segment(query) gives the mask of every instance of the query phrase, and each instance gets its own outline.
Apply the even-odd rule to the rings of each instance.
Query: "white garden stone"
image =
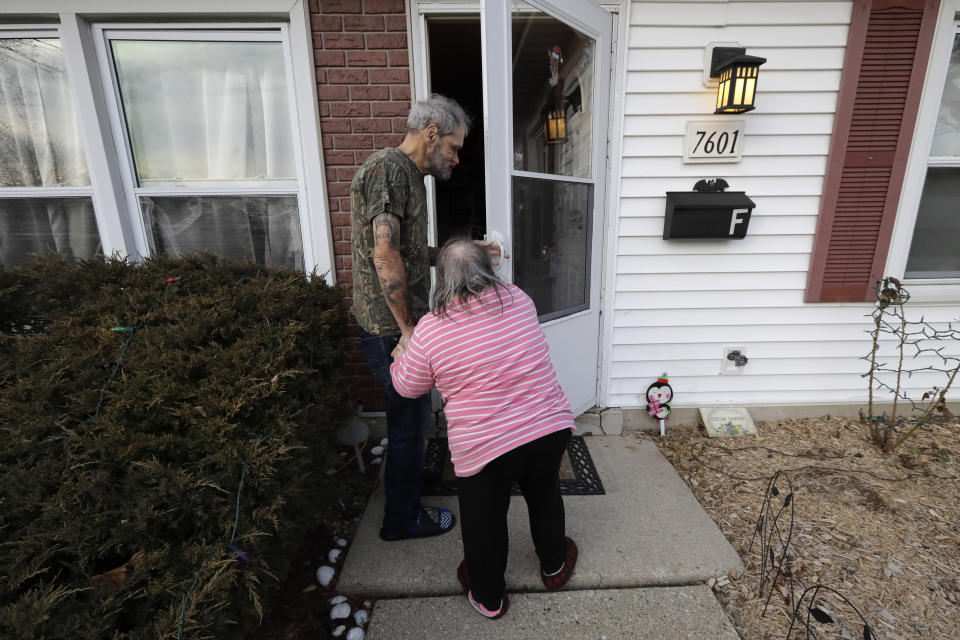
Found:
[[[345,619],[351,616],[351,606],[347,603],[340,603],[333,606],[330,613],[331,620]]]
[[[335,574],[335,570],[331,567],[325,565],[318,568],[316,572],[316,580],[323,586],[328,586]]]
[[[354,627],[347,633],[346,640],[364,640],[365,636],[364,630],[358,627]]]

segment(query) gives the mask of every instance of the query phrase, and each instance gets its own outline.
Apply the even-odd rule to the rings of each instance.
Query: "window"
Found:
[[[57,31],[0,31],[0,265],[13,266],[22,263],[30,254],[56,252],[68,259],[89,259],[100,250],[100,239],[93,207],[92,190],[64,63],[64,54]]]
[[[954,25],[953,42],[928,159],[926,173],[905,270],[905,277],[920,279],[947,278],[960,278],[960,213],[956,207],[960,196],[960,27]]]
[[[113,89],[116,139],[124,141],[125,176],[131,198],[130,208],[141,213],[134,224],[150,253],[178,256],[197,251],[210,251],[236,260],[251,259],[266,265],[303,269],[304,261],[299,219],[297,162],[295,157],[292,100],[289,87],[283,31],[277,29],[258,31],[156,31],[102,30],[102,68]]]
[[[146,21],[138,4],[120,0],[74,0],[68,13],[51,13],[29,0],[0,2],[0,54],[0,265],[19,265],[30,253],[56,251],[72,260],[113,253],[135,260],[150,255],[178,256],[199,251],[324,274],[333,283],[332,247],[326,201],[309,12],[306,0],[257,0],[252,3],[224,3],[220,0],[191,0],[190,11],[173,13],[165,23],[159,8]],[[37,24],[12,24],[9,16],[33,15]],[[190,22],[190,15],[221,16],[221,22]],[[109,23],[91,23],[88,15],[115,15]]]

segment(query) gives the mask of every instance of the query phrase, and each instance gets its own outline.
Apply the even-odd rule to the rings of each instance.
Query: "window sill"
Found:
[[[923,279],[903,280],[902,285],[910,294],[910,302],[935,303],[955,303],[960,302],[960,278],[950,278],[937,280]]]

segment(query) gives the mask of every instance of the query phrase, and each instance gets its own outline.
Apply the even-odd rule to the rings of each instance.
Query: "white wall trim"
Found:
[[[960,0],[943,0],[941,4],[923,88],[912,144],[910,150],[886,267],[885,274],[903,279],[926,175],[930,150],[954,38],[956,17],[960,9]],[[960,284],[955,280],[928,280],[904,280],[913,300],[927,302],[960,302]]]
[[[87,53],[83,56],[96,65],[102,91],[102,98],[107,106],[104,119],[98,120],[103,139],[113,141],[114,161],[113,165],[115,184],[121,186],[126,209],[130,214],[123,217],[130,230],[133,242],[127,246],[128,254],[137,257],[144,257],[150,255],[150,248],[135,187],[136,169],[130,152],[131,146],[127,137],[129,131],[125,121],[125,115],[120,104],[118,86],[113,67],[109,62],[108,52],[109,47],[105,25],[92,25],[93,46],[96,52],[91,59]]]
[[[614,316],[616,292],[617,258],[619,250],[619,234],[622,156],[625,109],[625,91],[628,65],[631,0],[623,0],[619,10],[614,16],[616,27],[613,35],[615,49],[611,58],[611,68],[615,77],[611,77],[610,98],[609,143],[606,175],[607,189],[606,215],[602,253],[600,334],[599,338],[598,397],[597,404],[602,407],[610,406],[609,380],[613,351]]]
[[[89,23],[75,13],[60,14],[60,31],[65,51],[84,51],[83,55],[64,55],[65,63],[76,109],[93,192],[93,203],[104,255],[138,259],[141,254],[136,248],[135,236],[129,217],[123,213],[127,210],[118,157],[114,151],[109,112],[104,97],[105,93],[101,88],[94,43]],[[84,125],[92,122],[98,123],[98,131]]]
[[[428,99],[430,92],[430,81],[429,50],[427,21],[428,15],[435,10],[433,4],[427,5],[416,0],[407,0],[406,8],[409,34],[408,51],[412,81],[411,96],[413,102]],[[428,230],[428,245],[438,247],[438,226],[436,206],[436,182],[432,176],[427,176],[425,184],[427,198]],[[479,6],[467,5],[459,5],[457,13],[479,15]],[[431,269],[431,280],[436,276]],[[439,11],[450,13],[441,7]]]
[[[301,202],[306,203],[307,215],[301,215],[301,231],[304,241],[304,258],[305,268],[308,273],[314,270],[319,274],[327,274],[327,282],[332,285],[336,283],[336,272],[330,218],[327,206],[327,193],[325,167],[323,161],[319,107],[316,86],[316,74],[312,53],[312,37],[307,3],[303,0],[296,0],[290,10],[289,38],[290,72],[294,84],[293,88],[298,115],[296,122],[299,132],[302,181],[300,185]]]

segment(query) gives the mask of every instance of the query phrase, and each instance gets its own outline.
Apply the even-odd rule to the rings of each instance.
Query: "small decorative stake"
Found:
[[[765,613],[777,582],[781,575],[791,540],[794,524],[794,491],[789,477],[782,471],[777,471],[768,483],[759,517],[748,547],[748,554],[752,549],[752,544],[759,533],[761,558],[760,567],[760,584],[759,589],[761,598],[769,585],[762,616]],[[789,577],[790,607],[794,610],[794,590],[792,573]],[[780,518],[789,513],[789,528],[785,528]]]
[[[669,404],[673,396],[672,388],[668,382],[666,371],[658,380],[649,386],[646,392],[647,404],[647,408],[649,415],[658,419],[660,428],[660,436],[665,436],[665,420],[667,420],[671,410]]]
[[[802,637],[807,640],[821,637],[816,628],[818,625],[830,625],[829,631],[837,633],[839,637],[864,640],[873,640],[876,636],[867,621],[857,608],[842,594],[831,588],[818,584],[806,589],[797,602],[785,640]],[[823,601],[825,596],[832,599],[831,605],[839,605],[852,611],[856,616],[852,623],[857,626],[850,631],[842,617],[826,606]],[[797,634],[791,636],[795,625],[799,628],[803,627],[803,635]]]
[[[337,432],[337,436],[338,440],[341,444],[353,447],[359,468],[362,474],[365,472],[365,468],[360,447],[361,443],[365,442],[369,435],[369,427],[359,416],[353,415],[345,426],[341,427]]]

